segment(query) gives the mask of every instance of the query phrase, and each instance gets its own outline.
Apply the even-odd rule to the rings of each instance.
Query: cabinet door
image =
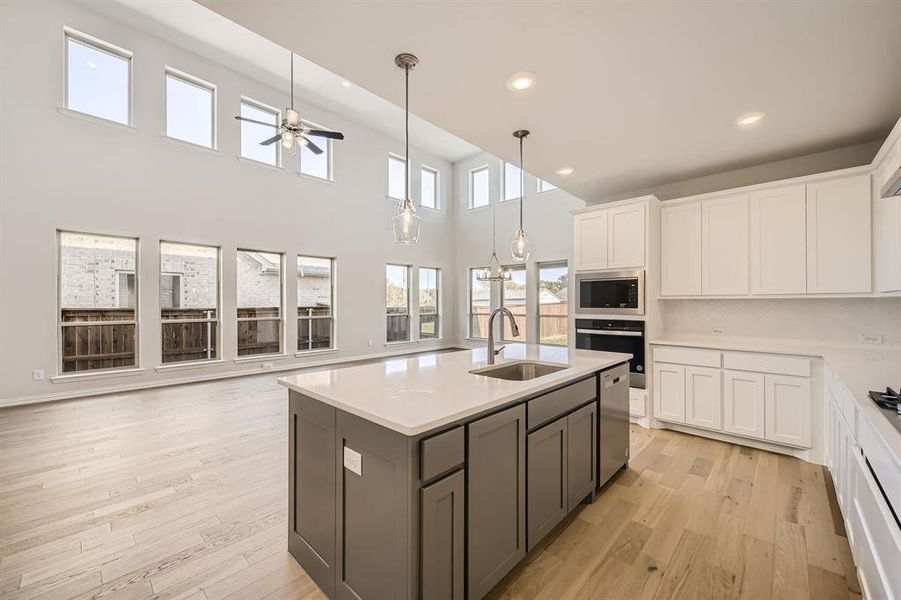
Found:
[[[722,383],[721,370],[717,368],[695,367],[685,367],[685,424],[711,429],[720,430],[722,426]]]
[[[645,266],[645,204],[631,204],[611,208],[608,213],[608,268],[640,268]]]
[[[701,295],[701,209],[700,202],[660,208],[661,296]]]
[[[604,269],[608,268],[608,210],[576,215],[574,222],[575,227],[574,238],[575,247],[574,252],[575,271]]]
[[[596,468],[597,446],[596,442],[597,424],[596,420],[597,410],[597,403],[593,402],[567,416],[567,477],[568,493],[567,510],[571,510],[596,488]]]
[[[528,474],[527,499],[528,525],[527,529],[528,549],[530,550],[566,516],[568,495],[567,478],[567,419],[563,417],[529,434],[527,438],[527,470]]]
[[[462,600],[464,596],[464,496],[465,484],[464,471],[460,470],[426,487],[421,490],[421,575],[422,597],[449,600]]]
[[[685,366],[663,363],[655,363],[653,371],[653,390],[655,410],[655,417],[662,420],[685,423]]]
[[[702,294],[707,295],[746,295],[749,291],[749,223],[748,198],[745,194],[723,198],[702,201]]]
[[[872,229],[871,220],[871,182],[870,174],[815,183],[807,185],[807,293],[866,293],[872,290],[871,273]]]
[[[525,490],[525,405],[519,405],[467,424],[468,437],[467,490],[468,506],[468,598],[481,598],[526,555]]]
[[[728,370],[723,370],[723,431],[743,436],[764,439],[766,434],[765,425],[765,387],[764,374],[758,373]]]
[[[765,375],[765,392],[766,440],[804,447],[810,447],[811,413],[811,387],[809,378],[775,375]]]
[[[874,229],[877,237],[875,247],[877,266],[877,278],[876,289],[880,292],[894,292],[901,291],[901,196],[875,199]]]
[[[806,277],[806,206],[805,187],[801,185],[753,192],[750,196],[751,231],[751,293],[756,294],[803,294],[807,292]]]

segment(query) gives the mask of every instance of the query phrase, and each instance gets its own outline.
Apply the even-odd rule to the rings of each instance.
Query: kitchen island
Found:
[[[278,379],[289,391],[289,550],[329,598],[481,598],[581,501],[594,498],[597,489],[628,461],[628,354],[585,351],[557,347],[510,344],[498,355],[494,366],[486,365],[486,348],[392,360],[381,363],[307,373]]]

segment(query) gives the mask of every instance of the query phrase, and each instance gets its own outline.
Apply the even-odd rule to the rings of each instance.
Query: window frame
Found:
[[[286,271],[285,253],[281,251],[263,250],[244,247],[237,247],[235,254],[235,263],[237,267],[238,255],[243,252],[248,253],[277,254],[280,258],[280,268],[279,272],[280,282],[279,288],[280,296],[278,317],[238,317],[237,313],[240,308],[237,302],[239,279],[235,278],[235,295],[236,301],[235,305],[236,335],[236,349],[237,361],[284,355],[286,353],[285,342],[286,338],[285,325]],[[251,321],[279,321],[278,331],[279,335],[279,348],[277,352],[266,353],[240,354],[238,345],[239,323]]]
[[[175,366],[210,363],[222,361],[222,302],[223,298],[222,287],[222,247],[215,245],[175,241],[162,238],[159,242],[159,276],[174,273],[162,271],[163,244],[169,244],[207,248],[216,250],[216,275],[217,279],[215,288],[216,298],[216,318],[186,319],[163,319],[162,313],[161,305],[159,318],[161,338],[160,355],[160,365],[164,367],[170,365]],[[203,359],[167,362],[163,360],[162,351],[162,337],[163,325],[172,323],[208,323],[216,325],[215,345],[216,349],[216,356]],[[180,293],[183,304],[184,296],[184,287],[180,284]],[[174,274],[179,276],[183,282],[183,274]]]
[[[536,177],[536,194],[541,194],[559,189],[559,188],[550,182],[539,177]],[[542,189],[542,184],[547,184],[553,187]],[[555,262],[554,260],[549,262]]]
[[[298,314],[296,317],[295,327],[298,324],[301,318],[312,319],[328,319],[331,321],[330,338],[330,345],[326,348],[310,348],[302,350],[299,348],[300,340],[299,335],[297,341],[298,347],[295,351],[295,355],[300,356],[307,355],[312,353],[333,351],[338,349],[337,340],[337,316],[336,305],[337,307],[336,294],[337,286],[336,284],[337,258],[333,256],[324,256],[305,254],[297,254],[295,257],[295,267],[299,258],[312,258],[330,261],[330,308],[328,317],[323,315],[302,317]],[[299,277],[299,273],[294,276]],[[297,303],[297,297],[294,302]],[[299,305],[296,309],[300,309]]]
[[[442,275],[440,267],[420,266],[417,267],[417,313],[419,320],[417,332],[419,340],[439,340],[443,339],[442,317]],[[435,271],[435,276],[436,304],[434,313],[423,313],[422,309],[423,307],[419,300],[422,288],[422,272],[425,271]],[[433,336],[422,337],[422,320],[421,318],[423,314],[430,315],[434,314],[436,319],[435,326],[437,333]]]
[[[64,78],[63,93],[63,105],[68,111],[104,122],[134,128],[134,69],[133,52],[67,26],[63,26],[64,38],[64,63],[63,74]],[[127,100],[128,117],[125,123],[73,108],[69,105],[69,85],[70,81],[69,66],[69,40],[92,49],[126,61],[128,65]]]
[[[91,233],[69,229],[56,229],[56,308],[57,358],[57,377],[64,379],[70,377],[76,377],[88,375],[93,376],[124,371],[141,370],[140,337],[140,286],[141,246],[139,237],[119,234],[103,234]],[[135,249],[135,294],[134,318],[130,320],[104,321],[80,321],[64,322],[62,318],[63,263],[62,258],[62,238],[63,234],[68,234],[133,240]],[[105,326],[122,325],[134,325],[134,364],[117,367],[68,371],[64,371],[63,342],[63,329],[67,327],[84,327],[101,323]],[[116,296],[118,299],[118,274],[116,280]]]
[[[334,182],[334,140],[330,138],[324,138],[326,143],[324,150],[327,155],[327,177],[324,178],[313,174],[303,172],[303,147],[298,150],[298,173],[302,176],[311,178],[319,181]],[[306,120],[301,120],[301,127],[316,129],[327,131],[334,131],[331,129]]]
[[[164,69],[165,96],[164,109],[166,130],[164,134],[169,139],[201,148],[218,151],[218,133],[217,129],[218,115],[218,104],[217,85],[170,66],[166,65]],[[168,102],[169,98],[168,81],[170,77],[184,84],[190,85],[210,93],[210,121],[211,133],[209,146],[170,135],[169,130],[169,115]]]
[[[504,336],[506,320],[501,319],[501,330],[499,338],[503,341],[518,343],[527,343],[529,327],[528,326],[529,317],[528,310],[528,300],[529,270],[526,264],[522,263],[508,265],[502,265],[502,269],[511,273],[511,279],[508,281],[513,281],[512,277],[512,273],[516,271],[522,271],[525,277],[524,286],[525,294],[523,308],[524,315],[513,315],[517,317],[522,317],[522,321],[517,323],[520,327],[521,331],[520,339],[511,339]],[[500,283],[500,290],[499,307],[506,307],[514,313],[513,309],[505,305],[505,295],[506,280]]]
[[[521,197],[525,198],[525,177],[521,175],[522,179],[521,194],[507,199],[507,186],[508,182],[507,173],[507,165],[509,165],[518,170],[520,170],[518,166],[511,162],[501,160],[501,171],[502,177],[500,195],[500,202],[507,202],[517,200]]]
[[[541,344],[541,326],[542,318],[558,319],[562,319],[566,326],[567,334],[566,336],[567,340],[565,344],[554,344],[545,342],[546,345],[565,347],[569,345],[569,328],[568,323],[569,319],[568,312],[564,315],[542,315],[540,298],[542,277],[541,272],[542,268],[547,268],[557,266],[565,267],[568,280],[570,273],[568,259],[561,259],[559,260],[544,261],[536,263],[536,270],[537,276],[536,281],[537,303],[535,319],[536,327],[536,343]]]
[[[477,272],[484,272],[488,270],[488,266],[484,267],[470,267],[468,270],[468,296],[467,319],[467,338],[474,340],[486,340],[488,336],[476,336],[473,332],[473,318],[477,313],[473,313],[473,294],[474,290],[473,282]],[[489,315],[491,311],[491,283],[488,281],[489,293]]]
[[[441,211],[440,195],[440,170],[429,166],[425,164],[420,164],[420,194],[419,205],[421,207],[436,211]],[[434,190],[434,205],[430,206],[423,203],[422,188],[422,176],[423,172],[428,172],[433,174],[435,183]]]
[[[239,109],[238,114],[241,115],[241,108],[244,104],[259,111],[271,113],[275,116],[276,126],[280,125],[282,118],[282,113],[280,109],[257,100],[245,95],[241,95],[239,99]],[[276,148],[276,160],[275,164],[270,163],[243,155],[241,145],[243,141],[243,123],[239,121],[239,158],[242,160],[279,169],[283,167],[283,155],[281,143],[277,142],[273,144]]]
[[[468,206],[469,211],[487,207],[491,205],[490,190],[490,166],[487,164],[473,168],[468,171],[468,187],[469,191]],[[485,204],[477,206],[474,205],[475,193],[474,195],[475,174],[483,171],[487,172],[488,180],[486,189],[487,199]]]
[[[391,172],[390,165],[392,160],[400,161],[403,165],[405,177],[409,178],[409,173],[407,173],[407,159],[401,155],[389,151],[387,166],[388,166],[387,175],[386,198],[392,201],[399,202],[405,199],[402,197],[398,198],[391,195],[390,191],[391,185],[391,178],[390,174]]]
[[[386,277],[385,300],[386,331],[385,340],[386,345],[408,343],[414,341],[413,337],[411,301],[412,265],[408,264],[387,262],[385,271]],[[401,267],[405,269],[406,275],[406,313],[394,313],[394,316],[405,315],[407,318],[407,334],[406,339],[396,340],[388,340],[388,331],[387,318],[392,315],[388,310],[387,285],[387,271],[389,267]]]

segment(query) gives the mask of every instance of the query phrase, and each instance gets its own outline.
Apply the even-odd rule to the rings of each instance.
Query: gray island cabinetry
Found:
[[[330,599],[429,598],[482,598],[580,502],[593,499],[598,487],[600,374],[628,360],[628,355],[555,349],[563,354],[549,359],[545,348],[516,346],[506,362],[540,351],[538,359],[568,366],[555,374],[526,381],[501,381],[468,372],[484,364],[477,350],[439,355],[428,370],[411,358],[395,365],[367,365],[280,379],[289,390],[289,551]],[[367,390],[376,400],[348,400]],[[465,378],[458,386],[450,382],[456,377]],[[390,389],[369,386],[378,382]]]

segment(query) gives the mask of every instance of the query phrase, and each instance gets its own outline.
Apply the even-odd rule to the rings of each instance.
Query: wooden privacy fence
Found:
[[[62,372],[67,372],[135,366],[135,314],[133,309],[63,309],[61,313],[61,330]]]

